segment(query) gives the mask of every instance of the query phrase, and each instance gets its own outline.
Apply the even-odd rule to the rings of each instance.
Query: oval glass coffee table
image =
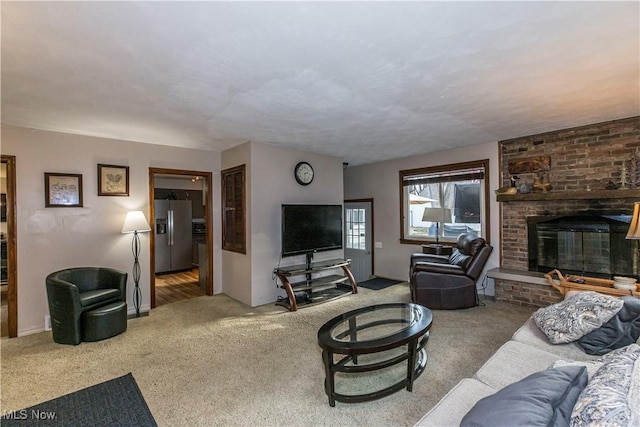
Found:
[[[318,330],[318,343],[321,348],[325,372],[325,391],[329,399],[330,406],[335,406],[335,401],[346,402],[361,402],[380,398],[405,388],[412,392],[413,381],[424,371],[427,360],[426,346],[432,321],[432,312],[423,306],[411,303],[392,303],[365,307],[347,312],[328,321]],[[380,389],[347,394],[336,392],[336,373],[360,374],[387,369],[402,362],[406,362],[406,368],[399,381]],[[367,384],[372,385],[377,382],[374,375],[368,374]]]

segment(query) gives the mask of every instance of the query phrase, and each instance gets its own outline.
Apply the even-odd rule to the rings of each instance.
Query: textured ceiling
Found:
[[[2,23],[1,116],[3,124],[136,141],[220,151],[246,141],[269,143],[338,156],[354,165],[509,138],[640,114],[640,2],[107,2],[1,2]]]

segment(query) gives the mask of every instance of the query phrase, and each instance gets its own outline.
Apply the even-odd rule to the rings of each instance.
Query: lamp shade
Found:
[[[631,223],[627,234],[625,239],[640,239],[640,202],[635,202],[634,206],[634,210]]]
[[[126,216],[122,230],[122,233],[145,232],[152,231],[142,211],[129,211]]]
[[[451,213],[451,209],[445,208],[425,208],[423,214],[422,221],[434,222],[441,223],[450,223],[452,219]]]

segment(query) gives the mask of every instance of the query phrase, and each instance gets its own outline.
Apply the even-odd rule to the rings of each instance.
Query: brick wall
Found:
[[[609,181],[620,183],[623,163],[640,148],[640,116],[507,140],[500,142],[501,168],[501,186],[509,186],[508,160],[548,155],[552,158],[549,175],[549,181],[553,187],[551,191],[572,193],[603,190]],[[568,199],[556,200],[514,201],[501,203],[501,267],[522,270],[528,270],[526,217],[540,215],[571,215],[586,211],[613,212],[631,214],[634,202],[640,199],[619,198],[572,200]],[[517,282],[495,280],[496,299],[530,306],[546,306],[559,294],[548,286],[530,285]],[[534,174],[520,174],[520,182],[533,182]]]
[[[602,189],[608,180],[619,182],[622,163],[640,146],[640,117],[619,120],[513,139],[500,142],[501,158],[501,168],[503,185],[509,185],[509,178],[507,167],[509,160],[546,155],[551,156],[550,180],[554,190],[571,190]],[[520,177],[531,181],[532,177],[525,174]]]
[[[536,308],[559,302],[563,299],[559,292],[549,286],[517,281],[501,279],[496,279],[495,284],[495,289],[496,299],[513,304]]]

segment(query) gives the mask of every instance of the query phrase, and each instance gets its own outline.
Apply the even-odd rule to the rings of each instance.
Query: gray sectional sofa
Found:
[[[532,315],[514,334],[511,340],[502,345],[482,367],[470,378],[463,379],[441,399],[442,400],[417,422],[415,426],[458,426],[466,415],[474,406],[479,401],[510,385],[518,382],[532,374],[546,370],[555,363],[570,364],[575,361],[586,362],[585,365],[595,365],[595,361],[603,356],[589,355],[575,342],[563,344],[551,344],[547,337],[536,324]],[[637,360],[633,372],[633,384],[635,391],[634,399],[640,398],[637,394],[640,388],[639,366],[640,360]],[[513,425],[514,421],[504,419],[502,425]],[[635,343],[628,347],[635,346],[636,358],[639,350]],[[594,368],[589,367],[589,378],[593,373]],[[482,423],[476,424],[467,422],[467,425],[483,425]],[[636,406],[631,412],[639,410]],[[564,425],[556,422],[552,425]],[[634,418],[634,423],[640,420]]]

